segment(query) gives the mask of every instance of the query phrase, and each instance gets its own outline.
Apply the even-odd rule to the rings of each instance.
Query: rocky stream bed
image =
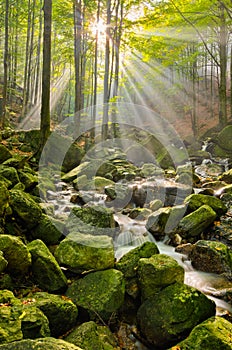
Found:
[[[213,138],[204,151],[189,144],[190,162],[181,161],[174,166],[169,158],[156,156],[161,161],[154,163],[146,159],[138,164],[132,161],[131,153],[117,147],[102,147],[86,152],[78,145],[72,145],[62,165],[62,172],[57,166],[60,145],[66,142],[65,138],[60,137],[48,157],[39,164],[28,161],[28,153],[37,146],[38,131],[4,134],[0,148],[0,350],[63,349],[103,350],[124,349],[193,349],[232,349],[232,249],[232,146],[230,140],[232,130],[229,126],[217,136],[216,143]],[[147,137],[142,146],[157,148],[157,141]],[[229,135],[229,141],[225,142],[226,135]]]

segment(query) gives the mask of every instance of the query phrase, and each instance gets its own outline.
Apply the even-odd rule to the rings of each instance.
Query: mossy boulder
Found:
[[[82,350],[82,349],[72,344],[60,339],[50,338],[52,337],[48,337],[44,338],[41,338],[33,340],[27,339],[19,341],[13,341],[12,343],[0,345],[0,350],[53,350]]]
[[[0,163],[2,163],[8,159],[12,157],[12,156],[10,152],[7,147],[2,144],[0,144]]]
[[[63,297],[59,295],[51,294],[44,292],[38,292],[33,294],[27,299],[22,299],[22,303],[29,303],[34,306],[38,308],[45,314],[49,321],[49,325],[52,337],[58,337],[66,333],[75,326],[77,321],[78,311],[76,306],[70,299]]]
[[[11,182],[13,186],[14,186],[20,182],[20,181],[17,170],[16,169],[12,167],[8,167],[6,166],[0,165],[0,177],[1,177],[5,178]]]
[[[156,294],[162,289],[168,286],[177,282],[184,283],[184,268],[178,264],[176,260],[164,254],[157,254],[147,258],[140,258],[138,265],[138,277],[142,298],[144,300],[150,298]]]
[[[92,178],[94,179],[88,179],[86,175],[80,175],[82,176],[78,176],[73,182],[73,185],[76,190],[95,190],[100,192],[104,192],[104,188],[108,186],[114,185],[114,182],[111,180],[104,177],[96,176]]]
[[[101,326],[93,321],[89,321],[80,325],[80,326],[72,330],[72,332],[67,336],[63,339],[75,345],[80,346],[85,350],[114,350],[118,349],[116,339],[107,326]]]
[[[3,253],[4,252],[0,251],[0,273],[2,273],[5,269],[6,268],[8,263],[6,259],[4,258]]]
[[[9,192],[7,188],[7,187],[3,181],[0,181],[0,217],[3,217],[6,211],[6,209],[9,205]]]
[[[6,272],[8,272],[13,276],[22,276],[26,274],[27,274],[28,270],[31,265],[31,255],[29,250],[26,245],[22,242],[20,238],[11,235],[3,234],[4,235],[0,235],[0,249],[3,253],[3,257],[7,262]]]
[[[218,215],[219,216],[225,214],[227,210],[227,208],[226,206],[219,198],[208,195],[202,194],[193,194],[187,197],[186,196],[185,202],[188,206],[188,209],[192,211],[194,211],[199,208],[203,205],[207,205],[211,207]]]
[[[141,258],[149,258],[154,255],[159,253],[158,247],[155,243],[151,242],[146,242],[141,245],[131,250],[119,259],[115,266],[120,271],[124,274],[124,276],[126,283],[126,291],[128,295],[135,299],[139,296],[140,291],[139,290],[139,284],[137,276],[138,265]]]
[[[29,305],[20,305],[22,306],[17,306],[13,307],[13,313],[14,313],[19,316],[18,317],[21,323],[21,328],[23,335],[23,339],[34,339],[44,337],[49,337],[50,335],[49,323],[47,318],[44,314],[39,308]]]
[[[97,164],[97,161],[93,166],[93,162],[91,165],[91,162],[87,161],[85,161],[62,176],[61,180],[67,182],[71,182],[75,180],[76,178],[81,176],[85,174],[86,178],[90,179],[96,174],[94,166],[98,165]]]
[[[14,311],[12,307],[3,304],[0,309],[0,344],[8,343],[16,341],[23,339],[23,335],[21,327],[21,321],[17,312]]]
[[[113,210],[100,205],[90,205],[83,207],[74,207],[71,212],[68,218],[66,225],[69,230],[74,232],[78,229],[79,232],[84,233],[96,235],[102,235],[107,234],[113,236],[115,229],[116,225],[113,214]]]
[[[38,180],[37,176],[34,175],[29,172],[23,171],[24,170],[19,170],[18,173],[20,181],[20,182],[24,184],[25,188],[25,190],[29,192],[38,185]]]
[[[7,306],[10,306],[21,305],[21,303],[19,299],[15,297],[15,296],[12,291],[6,290],[0,290],[0,304],[7,304]]]
[[[140,174],[141,176],[145,178],[148,178],[152,176],[160,176],[164,175],[164,170],[158,166],[152,163],[146,163],[141,167]]]
[[[55,256],[60,265],[62,265],[75,272],[82,272],[92,270],[102,270],[114,267],[114,248],[113,241],[111,237],[105,235],[95,236],[92,235],[72,232],[60,243],[55,252]]]
[[[67,280],[56,260],[45,244],[40,240],[37,239],[29,243],[27,247],[32,257],[32,264],[31,269],[32,273],[32,277],[36,284],[38,284],[40,288],[53,292],[63,289],[67,286]]]
[[[177,349],[184,350],[228,350],[232,349],[232,341],[231,337],[232,331],[232,324],[224,318],[217,316],[210,318],[193,328],[193,329],[188,337],[180,343],[179,342],[176,346],[168,350],[173,350]]]
[[[64,227],[64,223],[57,219],[53,218],[51,218],[45,214],[42,214],[38,223],[37,226],[30,230],[28,234],[29,238],[33,240],[38,239],[42,240],[45,244],[49,245],[53,245],[58,244],[63,234]]]
[[[232,264],[232,251],[224,244],[220,242],[214,241],[210,241],[200,240],[193,245],[191,252],[189,256],[190,259],[194,268],[202,271],[220,274],[223,273],[227,273],[231,276]]]
[[[207,205],[202,205],[201,207],[191,213],[187,215],[181,219],[177,228],[176,227],[176,232],[180,234],[183,237],[189,239],[187,238],[195,237],[199,235],[207,228],[213,223],[217,216],[216,212],[209,206]]]
[[[232,169],[229,169],[229,170],[223,173],[219,178],[220,181],[223,181],[229,184],[232,184]]]
[[[140,307],[137,315],[139,328],[142,334],[151,345],[158,348],[166,348],[184,338],[196,325],[210,317],[215,315],[215,303],[209,299],[202,293],[196,289],[180,283],[176,283],[165,288],[154,297],[145,301]]]
[[[217,140],[218,146],[227,151],[232,152],[232,136],[231,138],[232,132],[232,125],[229,125],[222,129],[222,130],[218,135]]]
[[[23,224],[28,230],[31,229],[37,225],[42,215],[42,210],[40,206],[33,199],[29,194],[19,190],[11,190],[10,193],[10,205],[16,218],[17,220],[18,218],[19,223]]]
[[[114,315],[122,305],[124,301],[125,287],[125,283],[123,275],[120,271],[113,269],[109,269],[107,270],[90,273],[83,278],[74,281],[67,291],[66,294],[76,305],[83,308],[87,310],[90,316],[91,320],[98,319],[99,315],[104,321],[109,320],[113,313]]]

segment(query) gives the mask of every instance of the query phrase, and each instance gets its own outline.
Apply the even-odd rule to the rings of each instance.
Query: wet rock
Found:
[[[10,193],[10,205],[13,211],[13,213],[19,221],[19,223],[23,224],[27,229],[31,229],[37,225],[42,215],[42,211],[39,205],[34,201],[30,195],[22,191],[18,190],[11,190]]]
[[[231,276],[232,264],[232,251],[224,244],[220,242],[212,241],[208,241],[200,240],[193,245],[193,248],[189,256],[192,263],[193,267],[199,270],[207,272],[218,273],[218,274],[225,273]]]
[[[120,271],[112,269],[90,273],[83,278],[74,281],[65,294],[79,307],[81,307],[88,311],[91,320],[99,319],[99,315],[104,321],[109,320],[113,313],[114,315],[122,305],[124,301],[125,287],[125,283],[123,275]]]
[[[229,184],[232,184],[232,169],[229,169],[229,170],[223,173],[219,178],[220,181],[223,181]]]
[[[193,194],[187,197],[186,196],[185,202],[188,206],[188,209],[192,211],[194,211],[199,208],[203,205],[207,205],[211,207],[218,215],[219,216],[224,214],[225,212],[226,214],[227,209],[226,205],[218,198],[209,195],[201,194]]]
[[[89,180],[86,175],[82,175],[78,177],[73,181],[73,185],[76,190],[95,190],[100,192],[104,192],[104,189],[105,187],[114,185],[114,183],[113,181],[103,177],[97,176],[92,178],[94,179],[90,180]]]
[[[2,163],[8,159],[12,157],[12,156],[10,152],[7,147],[2,144],[0,144],[0,163]]]
[[[180,220],[179,224],[175,231],[182,237],[189,239],[190,239],[199,235],[207,228],[213,223],[217,216],[217,215],[212,208],[207,205],[202,205],[201,207],[186,216]]]
[[[52,292],[60,290],[67,286],[67,280],[65,276],[54,257],[46,246],[42,241],[37,239],[28,244],[27,247],[31,254],[32,258],[32,268],[31,266],[32,273],[32,277],[36,284],[38,284],[40,288]]]
[[[193,248],[193,245],[191,243],[187,243],[185,244],[181,244],[176,247],[175,250],[178,253],[183,254],[187,256],[189,256],[189,255],[191,252]]]
[[[156,211],[163,207],[163,203],[162,201],[158,199],[155,199],[149,203],[149,208],[153,211],[155,212]]]
[[[164,170],[158,166],[152,163],[146,163],[141,167],[140,174],[141,176],[145,178],[147,178],[153,176],[163,176],[164,174]]]
[[[89,179],[91,179],[96,173],[97,168],[99,164],[99,163],[96,159],[96,161],[94,164],[90,162],[86,161],[81,163],[81,164],[74,168],[64,175],[62,176],[61,180],[66,182],[70,182],[83,175],[84,175]]]
[[[150,210],[146,208],[135,208],[131,210],[129,214],[129,217],[132,219],[140,220],[144,220],[151,214],[151,210]]]
[[[213,350],[211,349],[218,350],[228,350],[232,348],[232,343],[230,335],[232,334],[232,324],[228,321],[221,317],[216,316],[210,318],[193,328],[193,329],[188,337],[180,343],[179,343],[173,348],[184,350]]]
[[[42,338],[34,340],[30,340],[12,341],[14,342],[8,344],[0,345],[0,350],[52,350],[82,350],[82,349],[61,339],[57,339],[49,337],[45,338]]]
[[[107,204],[111,205],[111,201],[113,200],[113,206],[117,208],[123,208],[127,206],[130,204],[132,196],[132,188],[126,184],[120,183],[116,183],[112,186],[109,186],[105,187],[105,193],[107,196],[107,200],[106,198]]]
[[[140,258],[149,258],[155,254],[159,254],[158,248],[156,244],[152,242],[146,242],[141,245],[131,250],[122,257],[116,264],[116,268],[122,272],[124,276],[126,283],[126,292],[135,299],[139,296],[139,290],[137,274],[138,266]]]
[[[10,273],[10,275],[19,277],[20,275],[21,277],[26,274],[27,274],[29,268],[31,264],[31,255],[26,245],[24,245],[20,238],[11,235],[3,234],[4,235],[0,235],[0,250],[1,252],[2,250],[4,259],[7,261],[7,266],[5,271]]]
[[[30,298],[26,299],[22,299],[23,303],[28,303],[33,306],[35,306],[41,310],[45,314],[49,321],[49,326],[52,336],[58,337],[66,333],[75,326],[77,321],[78,311],[76,305],[69,299],[63,297],[59,295],[51,294],[44,292],[38,292],[33,294]]]
[[[143,301],[150,298],[154,296],[162,289],[176,282],[184,283],[184,268],[178,264],[176,260],[164,254],[157,254],[147,258],[140,258],[138,265],[138,278],[141,291],[142,299]]]
[[[67,221],[66,226],[70,231],[97,235],[96,234],[102,235],[106,234],[113,235],[115,230],[116,225],[113,214],[113,210],[104,207],[100,205],[90,205],[83,207],[74,207],[71,212]]]
[[[54,218],[51,218],[44,214],[42,214],[38,223],[33,229],[32,228],[28,234],[28,236],[33,240],[38,239],[42,240],[45,244],[50,245],[58,244],[60,239],[62,236],[64,229],[64,223]]]
[[[13,186],[20,182],[20,180],[16,169],[12,167],[8,167],[6,166],[0,165],[0,176],[4,178],[5,178],[11,182]]]
[[[196,289],[180,283],[176,283],[167,287],[160,292],[153,298],[146,300],[140,307],[137,315],[139,328],[141,333],[152,346],[159,348],[165,348],[169,347],[185,337],[196,325],[210,317],[215,315],[215,304],[203,294]]]
[[[80,346],[85,350],[116,350],[120,348],[117,346],[116,339],[107,326],[101,326],[92,321],[90,321],[80,325],[80,326],[72,330],[72,332],[66,337],[63,339],[75,345]]]
[[[78,232],[72,232],[61,242],[55,252],[55,256],[60,265],[62,265],[75,272],[82,272],[92,270],[102,270],[114,267],[114,247],[112,238],[105,235],[101,235],[95,236],[87,234],[83,234]]]

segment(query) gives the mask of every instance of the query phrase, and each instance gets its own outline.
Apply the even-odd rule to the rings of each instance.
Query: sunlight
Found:
[[[99,37],[104,37],[106,32],[106,26],[101,18],[100,17],[99,21],[94,22],[91,26],[90,28],[92,33],[92,34],[96,35],[97,33]]]

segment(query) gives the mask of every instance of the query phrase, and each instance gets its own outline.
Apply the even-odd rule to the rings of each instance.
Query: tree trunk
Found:
[[[105,63],[104,84],[104,91],[103,102],[104,106],[103,107],[103,114],[102,135],[102,140],[106,140],[108,136],[108,118],[109,108],[108,104],[109,100],[109,78],[110,58],[110,33],[111,13],[111,0],[107,0],[107,20],[106,33],[105,54]]]
[[[41,109],[40,138],[40,151],[43,148],[49,136],[50,132],[50,91],[51,69],[51,38],[52,16],[52,0],[44,0],[44,22],[43,45],[43,58],[42,81],[42,92]]]
[[[8,69],[9,43],[8,38],[9,40],[9,0],[5,0],[5,32],[4,61],[4,72],[3,91],[2,104],[1,108],[2,110],[0,122],[0,128],[4,128],[5,123],[6,119],[6,111],[7,99],[8,79]]]

